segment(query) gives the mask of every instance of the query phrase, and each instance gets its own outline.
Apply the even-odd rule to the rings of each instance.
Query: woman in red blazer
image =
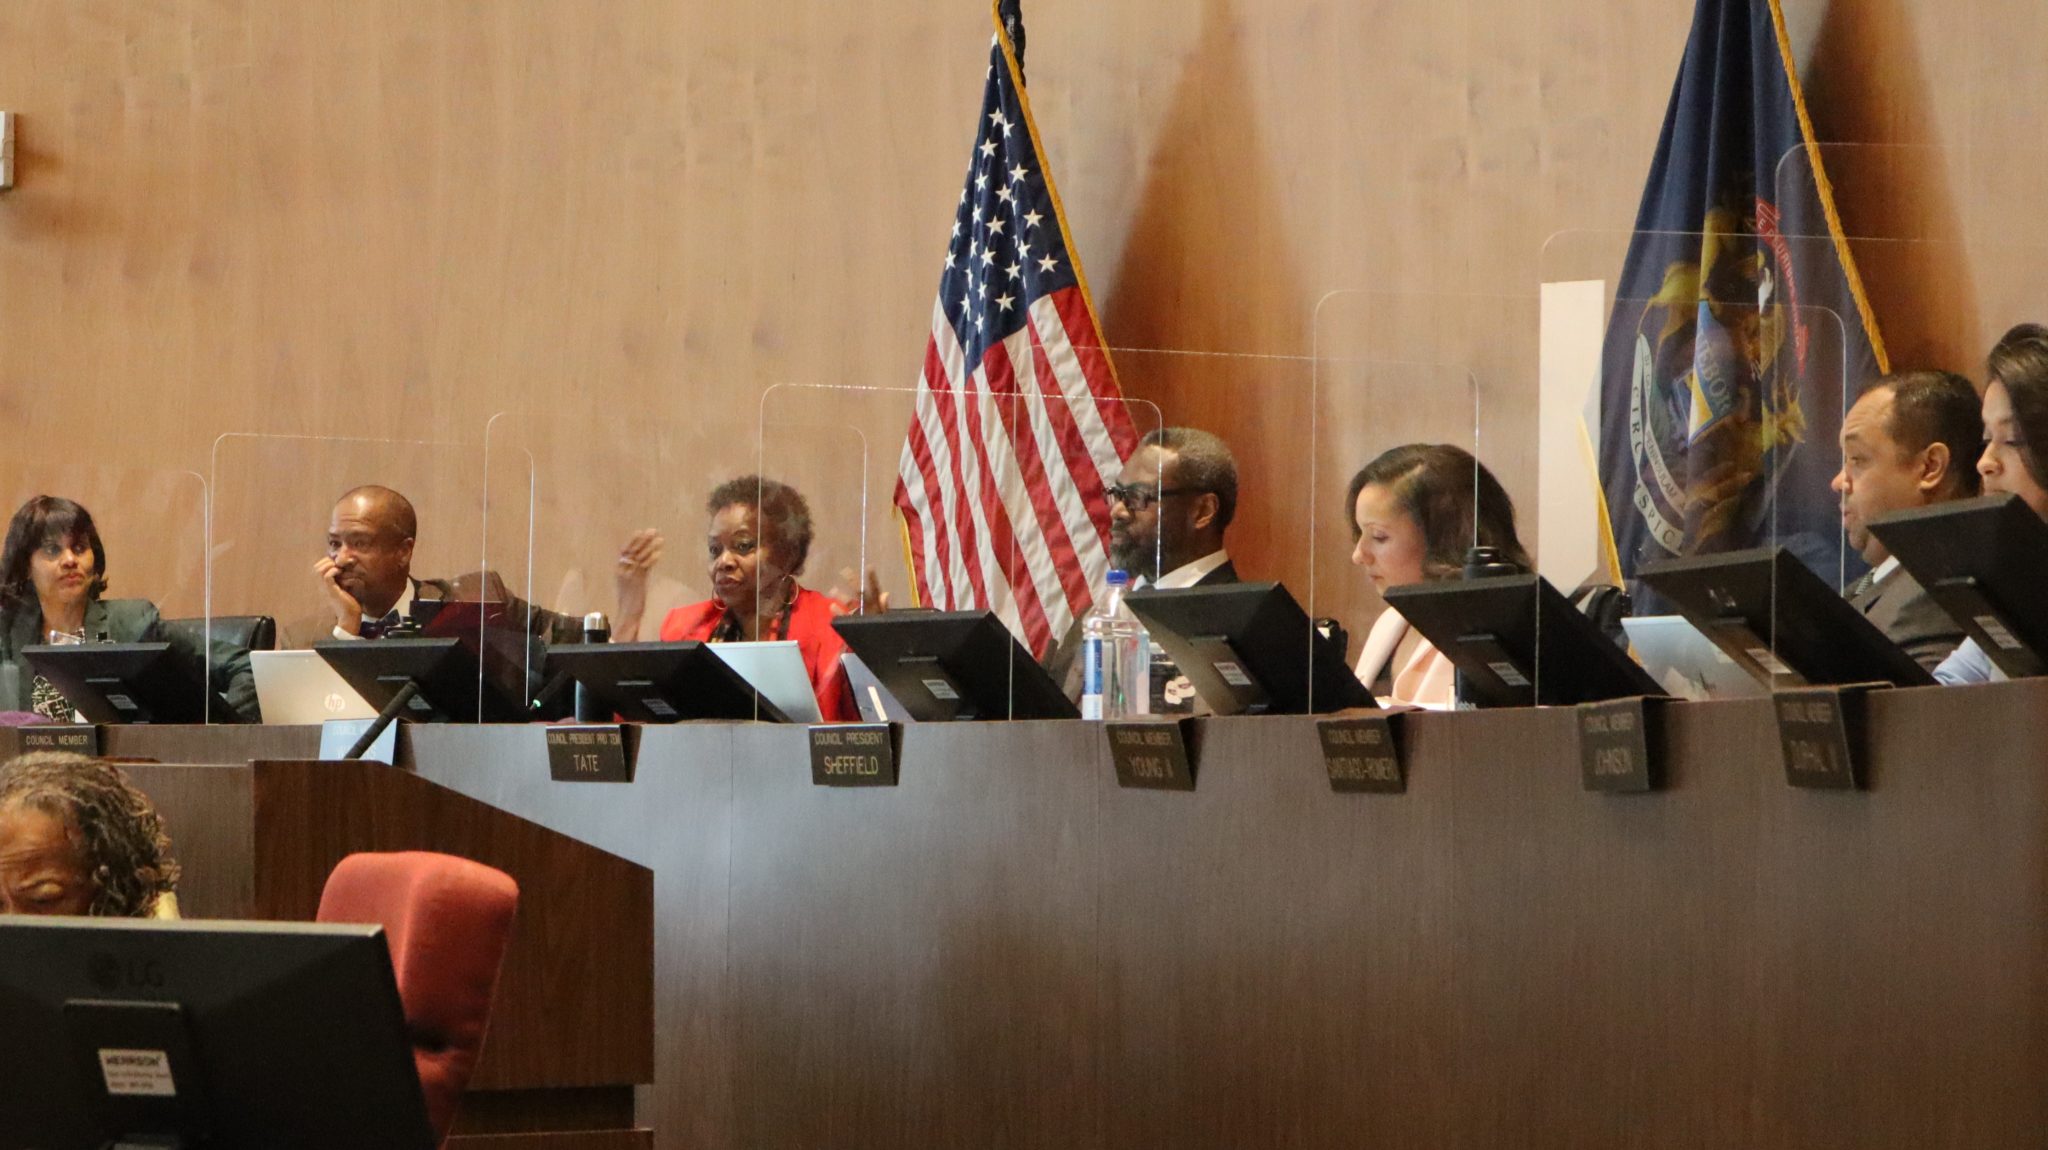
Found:
[[[659,637],[663,642],[686,641],[724,642],[792,640],[797,642],[825,722],[855,721],[859,718],[840,658],[848,649],[830,623],[845,610],[833,599],[798,585],[813,537],[809,507],[801,494],[787,484],[747,475],[720,485],[707,500],[706,556],[715,598],[673,609],[661,623]],[[619,617],[614,628],[615,642],[636,639],[645,605],[646,578],[661,550],[660,535],[645,530],[632,538],[618,562]]]

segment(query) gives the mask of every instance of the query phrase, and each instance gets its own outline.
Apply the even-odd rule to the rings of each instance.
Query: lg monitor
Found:
[[[115,1146],[229,1150],[363,1150],[431,1150],[434,1144],[386,942],[376,926],[18,917],[0,919],[0,1150],[95,1150]]]

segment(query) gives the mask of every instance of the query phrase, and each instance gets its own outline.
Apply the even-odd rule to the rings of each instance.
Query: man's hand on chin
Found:
[[[320,580],[330,608],[334,613],[336,627],[347,634],[354,635],[360,634],[362,614],[360,604],[339,582],[339,568],[331,557],[323,557],[315,563],[315,573]]]

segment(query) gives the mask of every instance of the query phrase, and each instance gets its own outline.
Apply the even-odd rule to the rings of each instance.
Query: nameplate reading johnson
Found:
[[[891,723],[821,725],[808,728],[813,784],[823,786],[856,787],[897,786],[898,775],[894,746],[894,731]]]
[[[1119,785],[1128,788],[1188,791],[1195,789],[1193,768],[1188,753],[1183,724],[1177,721],[1144,720],[1126,721],[1111,720],[1104,723]]]
[[[1317,731],[1331,790],[1341,793],[1401,794],[1405,792],[1405,779],[1392,718],[1383,714],[1363,717],[1318,720]]]
[[[634,776],[634,742],[628,728],[615,724],[601,725],[553,726],[544,728],[552,780],[559,782],[631,783]]]
[[[1661,786],[1661,765],[1654,757],[1653,727],[1657,718],[1657,700],[1637,697],[1578,705],[1577,714],[1583,790],[1606,793],[1644,793]]]

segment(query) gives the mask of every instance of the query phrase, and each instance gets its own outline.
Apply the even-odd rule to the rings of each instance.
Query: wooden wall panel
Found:
[[[664,0],[297,0],[14,0],[0,8],[0,106],[21,113],[20,187],[0,197],[0,496],[60,485],[95,500],[121,559],[121,588],[185,613],[204,600],[187,513],[151,514],[168,480],[93,483],[71,465],[112,462],[145,476],[212,475],[212,444],[226,431],[453,442],[530,456],[531,495],[480,511],[439,491],[420,545],[436,565],[522,564],[536,595],[571,611],[609,605],[607,556],[630,529],[654,523],[678,541],[656,586],[655,609],[706,593],[695,545],[706,488],[760,463],[760,394],[776,382],[908,387],[918,367],[945,223],[957,193],[989,35],[981,0],[739,6]],[[1690,0],[1385,0],[1028,0],[1035,110],[1114,346],[1305,358],[1315,349],[1317,302],[1346,288],[1389,295],[1362,339],[1378,359],[1463,367],[1480,383],[1483,450],[1525,504],[1534,498],[1535,288],[1554,232],[1629,227],[1685,35]],[[1824,137],[1911,147],[1837,173],[1852,230],[1941,240],[1885,259],[1872,287],[1901,362],[1976,368],[1989,339],[2041,306],[2033,117],[2048,79],[2038,44],[2048,16],[2035,0],[1785,0]],[[1225,428],[1242,453],[1248,496],[1238,534],[1247,569],[1304,587],[1314,565],[1320,601],[1353,616],[1375,609],[1334,531],[1299,535],[1354,467],[1413,428],[1342,403],[1306,454],[1303,397],[1289,389],[1247,406],[1252,373],[1130,371],[1130,388],[1176,421]],[[358,480],[349,465],[308,462],[277,478],[280,512],[221,552],[220,608],[308,613],[326,493]],[[857,426],[862,467],[810,466],[814,497],[839,534],[810,573],[821,586],[863,554],[901,592],[885,496],[908,405],[874,400]],[[377,470],[384,448],[362,449],[355,468]]]

